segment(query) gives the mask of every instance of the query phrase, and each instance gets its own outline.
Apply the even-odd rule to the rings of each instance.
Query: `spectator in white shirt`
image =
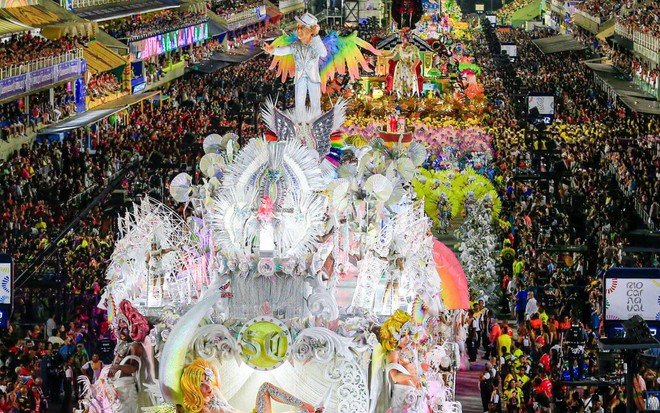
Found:
[[[55,344],[62,345],[64,344],[64,340],[60,337],[61,333],[60,331],[56,329],[53,335],[48,338],[48,342]]]
[[[49,338],[54,335],[53,329],[54,331],[57,327],[57,325],[54,319],[55,315],[54,314],[50,316],[50,317],[46,322],[46,334],[48,338]]]
[[[532,315],[535,314],[538,310],[537,300],[535,299],[534,294],[533,292],[529,292],[525,312],[525,316],[528,321]]]

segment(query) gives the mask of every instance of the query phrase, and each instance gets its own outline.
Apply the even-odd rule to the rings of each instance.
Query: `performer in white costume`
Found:
[[[318,34],[320,29],[317,18],[308,12],[303,15],[295,18],[298,23],[296,31],[298,40],[290,45],[282,47],[274,47],[268,44],[264,46],[264,51],[275,56],[293,55],[295,63],[295,111],[304,111],[308,92],[310,99],[310,105],[312,113],[320,113],[321,83],[319,68],[319,59],[327,56],[327,50]]]
[[[160,306],[163,293],[163,286],[166,275],[166,273],[163,261],[165,255],[175,251],[171,248],[162,248],[155,235],[152,240],[151,249],[146,252],[146,263],[149,273],[149,282],[151,290],[147,296],[147,306]]]

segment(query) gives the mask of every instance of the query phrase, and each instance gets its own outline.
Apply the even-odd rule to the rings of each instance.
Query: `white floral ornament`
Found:
[[[394,188],[392,182],[384,176],[380,174],[375,174],[368,178],[365,184],[365,188],[377,201],[382,203],[388,200],[392,193]]]

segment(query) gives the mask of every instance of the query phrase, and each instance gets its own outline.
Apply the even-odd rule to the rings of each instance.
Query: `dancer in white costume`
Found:
[[[167,275],[163,264],[163,260],[165,255],[174,251],[172,248],[162,248],[159,241],[154,237],[152,240],[151,248],[146,255],[146,263],[149,273],[150,282],[152,291],[147,297],[147,306],[151,305],[160,306],[162,298],[164,280]],[[154,300],[152,302],[148,297],[153,296]]]
[[[283,47],[264,46],[264,51],[275,56],[293,55],[295,63],[295,110],[304,113],[306,99],[309,92],[311,112],[315,114],[320,113],[321,81],[319,70],[319,59],[327,56],[327,50],[318,34],[320,29],[317,18],[308,12],[299,17],[295,17],[298,23],[296,31],[298,40],[290,45]]]

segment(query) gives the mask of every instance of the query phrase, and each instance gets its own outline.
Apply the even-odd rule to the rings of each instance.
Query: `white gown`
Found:
[[[423,404],[423,391],[411,386],[401,384],[393,383],[389,371],[394,370],[407,375],[411,375],[410,372],[399,363],[388,363],[386,366],[386,372],[391,388],[391,413],[402,413],[404,408],[407,408],[406,412],[411,413],[421,413]]]

